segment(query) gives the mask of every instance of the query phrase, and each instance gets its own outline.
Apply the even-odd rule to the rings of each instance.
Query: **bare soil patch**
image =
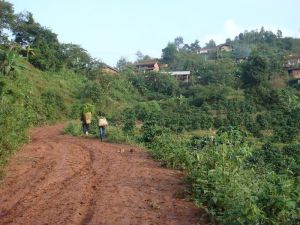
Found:
[[[0,186],[0,224],[56,225],[61,224],[120,225],[186,225],[206,224],[207,218],[203,210],[196,208],[192,202],[183,198],[181,194],[185,188],[183,181],[183,174],[178,171],[162,168],[145,151],[126,145],[112,144],[89,138],[78,138],[60,134],[63,124],[33,129],[31,133],[32,142],[26,145],[16,154],[12,158],[6,168],[6,175]]]

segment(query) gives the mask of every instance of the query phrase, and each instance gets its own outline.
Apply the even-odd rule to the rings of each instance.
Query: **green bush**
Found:
[[[288,174],[296,177],[300,175],[300,159],[299,155],[300,151],[300,144],[289,144],[285,146],[281,147],[275,145],[271,143],[265,143],[261,148],[256,150],[253,154],[248,160],[250,164],[258,165],[264,168],[269,168],[273,171],[279,174]]]
[[[129,141],[129,136],[128,136],[120,129],[116,127],[110,126],[106,131],[106,135],[107,139],[109,142],[118,143],[128,143]]]
[[[262,156],[256,153],[262,154],[262,150],[256,150],[247,142],[248,134],[234,127],[230,126],[219,129],[215,137],[192,137],[190,141],[168,132],[163,132],[157,135],[154,135],[152,141],[147,145],[150,149],[152,156],[157,159],[165,166],[181,169],[185,169],[188,173],[188,181],[190,182],[194,199],[198,206],[205,206],[213,217],[217,220],[219,224],[261,224],[272,225],[291,224],[296,225],[300,218],[299,212],[300,206],[300,201],[299,182],[289,175],[298,176],[299,168],[299,154],[299,145],[293,145],[285,147],[276,154],[276,149],[264,147],[265,151]],[[274,172],[289,171],[282,174],[277,174]],[[256,159],[253,161],[248,159]]]
[[[66,108],[66,106],[62,97],[59,93],[52,91],[48,90],[50,91],[43,92],[41,95],[41,97],[43,104],[43,109],[47,121],[52,121],[56,120],[61,119],[67,115],[68,114]]]
[[[86,103],[82,105],[81,109],[82,113],[87,113],[88,112],[95,113],[95,106],[93,104],[89,103]]]
[[[125,117],[125,121],[123,126],[123,130],[125,133],[132,134],[134,130],[135,126],[135,122],[136,118],[134,113],[132,112],[127,112],[126,116]]]
[[[71,122],[67,124],[64,128],[64,134],[69,134],[75,136],[79,136],[83,134],[81,133],[83,133],[81,124],[73,122]]]
[[[220,131],[216,139],[201,140],[200,143],[196,141],[196,148],[202,149],[197,154],[197,163],[191,169],[189,176],[196,202],[200,205],[205,205],[213,216],[217,219],[220,224],[294,224],[296,225],[300,218],[299,211],[299,182],[288,177],[275,174],[269,167],[264,167],[256,166],[249,168],[246,167],[249,157],[251,158],[254,150],[245,142],[244,135],[235,130],[228,131]],[[278,154],[272,158],[267,157],[272,163]],[[277,162],[282,161],[282,158],[278,158]],[[273,151],[269,151],[271,156]]]
[[[157,101],[151,101],[147,102],[143,102],[136,105],[134,109],[137,119],[143,121],[148,118],[152,115],[155,114],[159,114],[161,113],[161,109],[160,106]]]
[[[299,133],[299,129],[295,127],[287,126],[277,126],[274,131],[273,140],[276,142],[290,143],[291,142],[296,138]]]
[[[70,114],[70,107],[73,103],[75,93],[77,93],[82,81],[81,77],[68,72],[56,73],[50,72],[46,74],[34,69],[24,62],[26,67],[20,69],[18,76],[0,76],[0,171],[10,154],[19,148],[22,144],[28,140],[28,130],[31,126],[35,126],[59,120],[66,119]]]
[[[195,160],[193,155],[189,152],[187,147],[185,144],[184,140],[182,140],[176,136],[173,135],[167,132],[165,132],[158,136],[155,136],[153,141],[152,144],[148,147],[150,147],[150,151],[152,155],[154,158],[159,160],[163,166],[180,169],[187,169],[191,167]]]
[[[154,117],[150,119],[145,121],[142,127],[142,141],[147,143],[148,142],[153,142],[155,137],[161,135],[163,132],[163,128],[158,125],[158,119],[155,117]]]

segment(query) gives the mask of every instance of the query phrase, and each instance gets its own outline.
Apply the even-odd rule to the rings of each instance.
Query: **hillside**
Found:
[[[79,95],[78,91],[85,79],[83,77],[77,76],[72,72],[68,71],[62,71],[58,73],[42,72],[36,69],[27,63],[23,62],[25,66],[20,72],[12,74],[8,76],[0,75],[0,82],[1,86],[0,93],[1,98],[0,121],[1,132],[0,139],[0,152],[1,166],[3,166],[7,156],[27,140],[28,133],[27,135],[28,128],[46,123],[65,119],[71,115],[72,106],[76,101],[75,97]]]
[[[263,225],[298,225],[300,220],[300,84],[300,38],[283,37],[281,30],[274,33],[263,28],[243,32],[219,45],[212,40],[201,47],[198,40],[189,44],[184,42],[182,37],[177,37],[163,48],[161,59],[139,53],[136,61],[131,62],[122,57],[111,73],[107,64],[91,57],[89,53],[79,45],[70,43],[60,43],[54,32],[35,21],[31,13],[14,14],[12,5],[5,1],[0,1],[1,10],[0,35],[0,170],[10,155],[28,141],[28,128],[65,121],[64,133],[74,135],[70,139],[80,142],[78,148],[93,143],[91,151],[96,152],[99,145],[96,138],[99,132],[97,117],[101,113],[105,113],[109,123],[107,130],[107,141],[113,143],[125,143],[144,148],[163,166],[184,171],[188,185],[187,191],[197,207],[204,208],[209,214],[213,222],[226,225],[256,224]],[[93,115],[89,133],[91,138],[82,141],[82,126],[79,120],[85,103],[89,103]],[[189,75],[188,79],[176,76],[183,73]],[[114,164],[115,171],[120,171],[119,165]],[[119,159],[116,154],[110,160]],[[7,30],[11,32],[11,36],[5,34]],[[139,163],[140,169],[145,165]]]
[[[0,165],[3,166],[7,157],[13,151],[19,148],[21,144],[28,140],[27,133],[30,127],[72,119],[80,119],[80,108],[83,102],[92,102],[97,106],[97,110],[102,110],[112,115],[117,114],[125,107],[141,98],[139,96],[125,79],[119,78],[113,78],[109,75],[99,75],[96,80],[92,81],[88,79],[83,75],[68,69],[63,69],[57,72],[42,71],[35,68],[24,60],[20,58],[18,62],[22,67],[8,75],[0,75],[0,93],[1,99],[0,122],[1,131],[0,140]]]
[[[105,112],[110,123],[107,140],[114,142],[125,142],[141,145],[150,150],[151,154],[165,166],[185,170],[191,187],[190,191],[196,204],[201,207],[205,206],[215,220],[222,224],[227,224],[240,218],[237,224],[259,223],[264,224],[297,224],[299,205],[299,145],[299,87],[280,65],[280,60],[275,64],[270,56],[254,51],[243,63],[235,63],[231,58],[202,61],[200,57],[191,53],[189,60],[200,59],[188,65],[198,69],[202,75],[198,81],[196,72],[188,84],[184,84],[171,77],[167,73],[143,72],[126,69],[116,76],[102,73],[97,67],[87,70],[76,71],[75,69],[63,68],[57,71],[42,71],[35,68],[14,52],[17,59],[8,73],[4,71],[1,75],[1,164],[3,165],[9,155],[27,140],[27,132],[29,127],[63,120],[78,119],[65,127],[65,132],[80,136],[82,132],[78,120],[82,104],[88,102],[95,106],[97,112]],[[97,135],[98,131],[96,117],[93,118],[90,135]],[[279,78],[281,85],[274,85],[274,78]]]

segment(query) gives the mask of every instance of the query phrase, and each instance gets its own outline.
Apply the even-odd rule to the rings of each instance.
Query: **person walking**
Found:
[[[85,112],[87,113],[82,113],[81,119],[83,131],[84,135],[88,136],[89,132],[90,125],[92,117],[92,116],[91,112]]]
[[[101,112],[99,114],[98,127],[99,125],[99,137],[101,141],[102,142],[105,137],[105,129],[108,125],[108,123],[105,117],[105,114]]]

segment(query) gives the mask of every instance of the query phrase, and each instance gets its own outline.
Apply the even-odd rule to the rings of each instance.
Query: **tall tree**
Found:
[[[245,87],[256,87],[266,83],[268,76],[268,67],[267,60],[255,52],[256,53],[251,54],[247,62],[242,66],[242,70],[241,79],[244,84]]]
[[[193,52],[197,52],[200,48],[199,42],[200,41],[196,40],[194,42],[190,44],[190,50]]]
[[[227,38],[225,42],[226,44],[231,45],[232,42],[230,38]]]
[[[121,57],[118,61],[116,65],[116,66],[120,72],[121,71],[124,70],[128,65],[132,65],[131,64],[125,57]]]
[[[141,51],[137,51],[136,53],[137,61],[142,61],[144,57],[144,55]]]
[[[76,71],[81,71],[87,68],[89,64],[90,64],[92,60],[90,56],[87,51],[78,45],[74,44],[61,44],[61,47],[64,60],[67,67]]]
[[[40,30],[40,24],[36,23],[31,12],[25,12],[25,13],[21,13],[16,16],[15,22],[12,30],[15,38],[15,42],[16,42],[22,46],[25,47],[32,45]]]
[[[176,46],[177,50],[179,50],[182,46],[184,44],[183,37],[179,36],[175,38],[174,41],[174,42]]]
[[[162,59],[164,63],[174,63],[176,61],[178,54],[177,48],[175,44],[173,43],[168,43],[167,47],[163,49],[162,50]]]
[[[57,38],[57,34],[53,33],[50,29],[43,27],[38,23],[34,19],[32,13],[26,12],[17,15],[14,25],[12,30],[15,37],[15,41],[23,47],[26,48],[31,47],[35,54],[29,56],[29,62],[38,68],[42,70],[56,70],[60,69],[63,63],[63,58],[62,49],[60,48],[60,44]]]
[[[7,41],[7,36],[5,33],[5,29],[10,29],[14,19],[14,14],[13,5],[10,3],[6,1],[2,0],[0,0],[0,43],[3,43],[6,39]]]
[[[283,37],[282,32],[281,30],[277,30],[277,38],[282,38]]]
[[[208,43],[206,43],[206,48],[215,48],[216,46],[216,44],[214,40],[212,38],[211,41],[210,39]]]
[[[32,47],[35,51],[35,55],[29,56],[29,60],[33,65],[42,70],[59,70],[62,66],[64,62],[63,61],[63,55],[60,46],[60,44],[57,38],[57,34],[53,33],[50,29],[43,27],[39,27],[38,32],[38,33],[34,38],[34,40],[32,44]]]

